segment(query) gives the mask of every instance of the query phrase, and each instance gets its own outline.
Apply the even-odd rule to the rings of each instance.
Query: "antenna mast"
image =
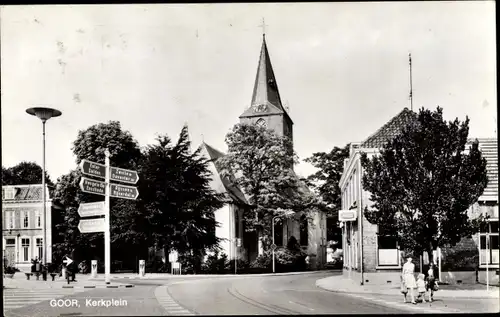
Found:
[[[410,101],[411,111],[413,111],[413,98],[412,81],[412,64],[411,53],[409,53],[409,65],[410,83],[410,90],[409,95]]]

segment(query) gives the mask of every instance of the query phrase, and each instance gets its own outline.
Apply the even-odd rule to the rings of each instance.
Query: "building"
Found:
[[[363,151],[370,158],[377,154],[387,140],[398,134],[405,125],[416,118],[416,114],[406,108],[364,141],[359,143],[352,143],[349,158],[345,160],[344,171],[339,184],[342,195],[342,210],[352,210],[352,221],[343,221],[344,275],[364,284],[374,284],[399,283],[400,279],[399,275],[404,261],[396,239],[378,230],[378,226],[370,223],[363,217],[362,210],[367,206],[371,206],[370,193],[363,189],[361,179],[363,174],[360,158]],[[477,264],[473,263],[480,261],[477,279],[483,282],[486,278],[485,272],[487,255],[489,251],[489,268],[498,270],[498,164],[497,139],[479,139],[480,149],[488,163],[487,167],[489,180],[487,187],[477,203],[470,207],[469,214],[471,218],[479,214],[489,214],[491,218],[488,228],[490,245],[487,252],[486,247],[486,232],[484,227],[480,233],[469,239],[464,238],[455,247],[436,250],[434,258],[438,260],[439,274],[440,279],[449,283],[462,282],[475,282]],[[418,269],[428,263],[426,253],[415,263]],[[498,276],[493,269],[490,274],[490,281],[498,281]],[[451,268],[461,266],[458,270]],[[459,264],[453,262],[463,262]]]
[[[2,207],[3,241],[3,258],[7,260],[7,265],[16,267],[22,271],[30,271],[31,267],[31,260],[36,258],[43,259],[43,220],[42,185],[37,184],[35,185],[14,185],[2,186]],[[50,197],[48,188],[46,186],[46,209],[47,213],[46,220],[47,224],[46,229],[47,245],[47,263],[50,263],[52,259],[52,213],[54,209],[59,208],[54,205]]]
[[[255,232],[245,232],[242,220],[242,214],[248,206],[248,201],[243,191],[232,184],[230,180],[220,176],[216,160],[225,154],[208,144],[202,143],[202,152],[211,162],[210,168],[213,174],[212,188],[220,193],[225,193],[228,198],[228,203],[220,210],[215,213],[216,219],[221,225],[216,230],[217,236],[226,240],[221,244],[223,252],[227,254],[229,259],[241,258],[250,261],[254,260],[264,250]],[[261,125],[273,130],[279,135],[288,136],[293,142],[293,123],[287,111],[282,105],[277,83],[271,63],[264,35],[262,44],[252,98],[251,105],[239,118],[241,123],[251,123]],[[298,213],[291,219],[286,220],[283,225],[275,224],[275,242],[277,246],[285,245],[290,237],[294,236],[300,243],[309,256],[311,267],[320,269],[326,262],[326,216],[319,211],[314,214],[313,220],[306,221],[305,216]],[[310,192],[304,183],[300,190]]]

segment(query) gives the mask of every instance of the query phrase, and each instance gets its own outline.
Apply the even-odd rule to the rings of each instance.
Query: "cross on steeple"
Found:
[[[258,26],[261,27],[262,27],[263,32],[263,36],[265,36],[265,27],[269,25],[264,24],[266,23],[265,22],[264,18],[262,18],[262,24]]]

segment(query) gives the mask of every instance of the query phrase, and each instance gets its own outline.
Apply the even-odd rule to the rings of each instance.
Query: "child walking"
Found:
[[[425,275],[421,273],[419,273],[417,279],[416,283],[417,285],[418,296],[417,299],[423,298],[422,299],[422,300],[425,304],[426,300],[425,301],[426,288]]]

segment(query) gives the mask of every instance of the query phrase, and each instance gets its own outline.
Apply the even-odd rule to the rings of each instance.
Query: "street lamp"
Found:
[[[274,274],[275,272],[275,243],[274,226],[274,222],[276,218],[279,218],[285,216],[289,216],[294,214],[296,213],[290,210],[285,210],[287,211],[284,211],[278,215],[274,216],[272,219],[272,269]]]
[[[40,107],[36,107],[25,110],[29,114],[35,116],[42,120],[43,142],[42,170],[42,190],[43,212],[43,264],[46,265],[46,252],[47,248],[46,231],[46,201],[45,178],[45,122],[51,118],[60,116],[62,113],[58,110],[50,108]]]

